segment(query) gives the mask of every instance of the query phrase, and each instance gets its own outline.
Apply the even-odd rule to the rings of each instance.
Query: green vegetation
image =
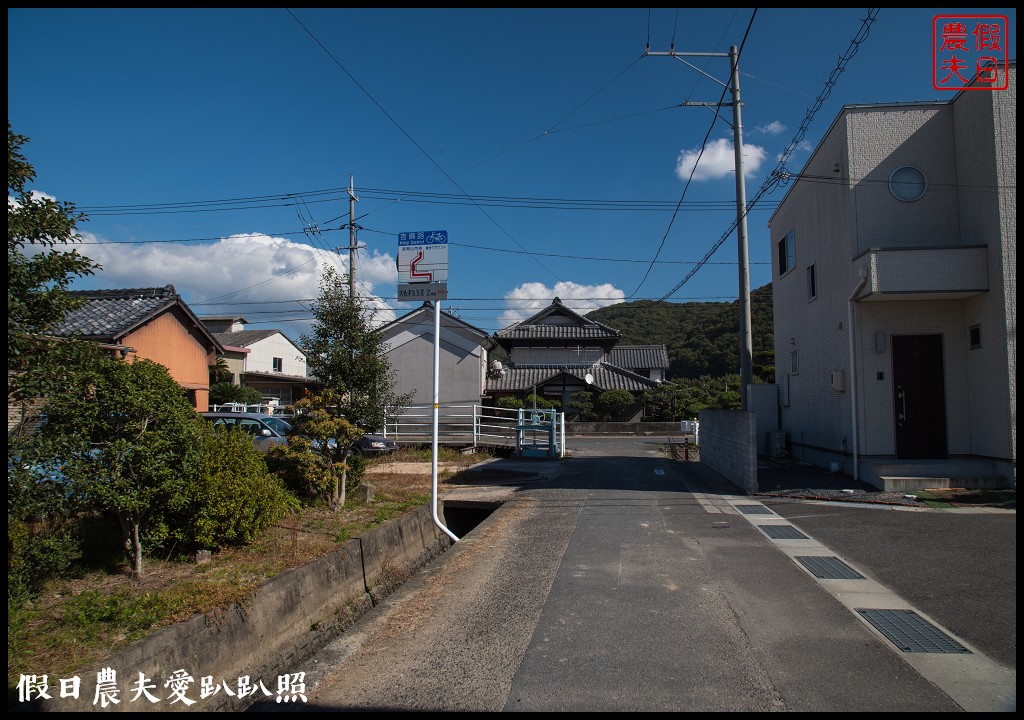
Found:
[[[587,318],[605,323],[621,331],[623,345],[665,344],[669,360],[668,378],[676,379],[697,379],[705,376],[717,378],[739,373],[739,303],[687,302],[683,303],[644,301],[637,301],[608,306],[588,313]],[[774,344],[771,284],[767,284],[750,292],[753,371],[755,382],[774,383]]]
[[[385,419],[410,402],[411,395],[398,395],[394,392],[395,375],[385,355],[384,337],[370,324],[372,308],[363,307],[349,292],[346,280],[330,267],[321,278],[319,298],[312,304],[313,321],[311,333],[301,337],[300,344],[306,353],[308,373],[322,384],[323,389],[319,394],[296,402],[295,433],[314,439],[312,449],[323,457],[327,480],[331,487],[331,505],[338,508],[345,503],[348,466],[345,462],[355,442],[361,435],[360,429],[377,431],[384,427]]]
[[[211,385],[209,399],[210,405],[220,405],[230,403],[259,404],[263,396],[258,389],[250,387],[242,387],[229,382],[216,382]],[[215,366],[211,366],[211,373],[213,373]]]

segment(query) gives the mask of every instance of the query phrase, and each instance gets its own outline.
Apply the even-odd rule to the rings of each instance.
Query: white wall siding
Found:
[[[247,358],[246,365],[247,372],[274,373],[273,358],[282,358],[282,369],[281,374],[299,377],[307,377],[305,355],[283,335],[277,334],[249,345],[250,352]]]

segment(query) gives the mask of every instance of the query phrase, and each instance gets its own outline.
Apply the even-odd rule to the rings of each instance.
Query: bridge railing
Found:
[[[468,447],[497,447],[516,448],[519,410],[474,404],[439,405],[438,412],[438,444]],[[401,413],[388,417],[383,433],[400,444],[419,444],[432,442],[433,433],[433,407],[429,405],[416,405],[405,408]],[[558,437],[564,438],[564,414],[556,413],[562,426],[558,430]]]

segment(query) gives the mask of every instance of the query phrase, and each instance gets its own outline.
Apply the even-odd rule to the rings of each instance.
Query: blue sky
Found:
[[[650,53],[727,53],[731,44],[743,48],[739,63],[747,199],[755,197],[787,148],[793,148],[785,169],[797,174],[844,104],[950,99],[955,93],[932,88],[934,16],[1002,14],[1009,17],[1008,56],[1016,59],[1014,9],[545,9],[8,9],[8,115],[14,131],[31,139],[23,150],[38,173],[32,189],[75,204],[89,216],[80,250],[104,267],[76,289],[174,286],[197,314],[243,315],[250,329],[279,328],[295,340],[305,333],[323,267],[348,268],[349,182],[356,188],[357,290],[385,322],[419,305],[397,302],[398,233],[425,230],[448,231],[448,298],[441,306],[489,334],[529,316],[557,297],[579,312],[629,300],[732,302],[739,294],[731,116],[681,102],[719,102],[728,78],[728,59],[713,57],[668,58]],[[771,282],[768,218],[786,191],[764,192],[747,219],[750,289]]]

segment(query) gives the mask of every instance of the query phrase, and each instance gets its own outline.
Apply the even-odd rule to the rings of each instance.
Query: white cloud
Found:
[[[245,316],[251,329],[280,329],[295,341],[310,328],[308,304],[319,295],[321,275],[329,265],[347,273],[348,253],[340,255],[289,240],[257,233],[226,236],[210,245],[175,243],[112,243],[79,245],[79,251],[101,265],[103,269],[86,283],[77,283],[76,288],[114,288],[159,287],[171,284],[196,314],[236,314]],[[395,258],[375,251],[373,256],[357,256],[357,291],[374,310],[372,323],[384,323],[395,319],[394,309],[374,294],[375,284],[396,282]],[[83,233],[86,242],[102,240],[89,233]]]
[[[528,318],[550,305],[554,297],[558,297],[566,307],[582,315],[599,308],[625,301],[625,293],[610,284],[592,285],[583,285],[571,282],[559,282],[552,288],[538,282],[521,284],[505,295],[506,309],[499,318],[499,326],[503,329]]]
[[[677,160],[676,173],[681,180],[687,181],[696,164],[696,171],[692,173],[694,180],[716,179],[727,176],[735,172],[735,161],[733,144],[730,140],[724,138],[708,142],[702,156],[699,148],[681,151]],[[745,143],[743,147],[744,173],[746,177],[755,174],[767,156],[767,152],[759,146]],[[696,163],[700,156],[700,163]]]
[[[786,130],[786,126],[778,121],[773,121],[763,125],[757,126],[756,130],[762,133],[772,135],[776,135],[780,134]]]

